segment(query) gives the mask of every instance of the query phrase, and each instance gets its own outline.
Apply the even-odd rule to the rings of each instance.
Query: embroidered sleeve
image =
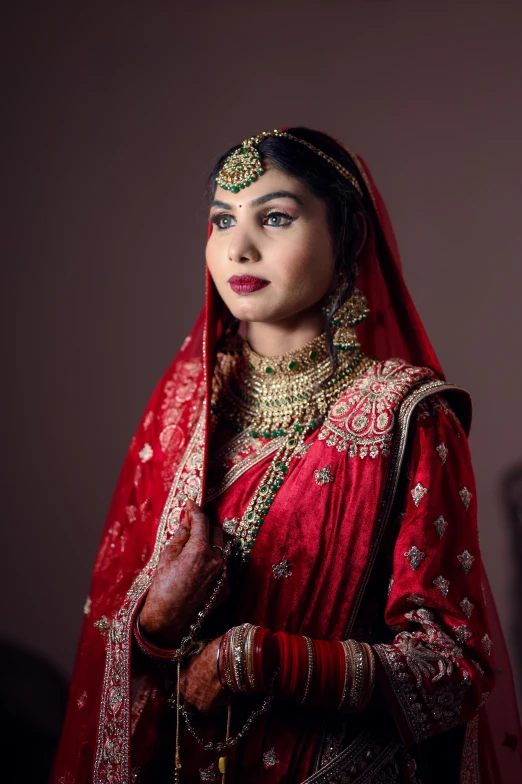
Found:
[[[405,509],[393,556],[393,571],[385,613],[386,624],[397,633],[391,644],[377,644],[374,648],[378,662],[378,679],[404,741],[411,744],[470,720],[485,702],[492,684],[492,653],[482,585],[482,568],[476,521],[476,494],[467,439],[460,425],[443,399],[437,398],[419,412],[413,438]]]

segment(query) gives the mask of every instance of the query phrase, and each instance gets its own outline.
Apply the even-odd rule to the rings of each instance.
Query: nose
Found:
[[[247,229],[236,226],[231,233],[231,237],[228,248],[228,256],[229,260],[240,263],[253,262],[257,262],[260,258],[260,254],[252,236]]]

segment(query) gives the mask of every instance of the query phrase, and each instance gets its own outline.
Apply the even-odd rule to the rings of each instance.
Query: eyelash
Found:
[[[272,228],[281,229],[289,227],[297,218],[289,215],[281,211],[273,211],[263,215],[263,221],[274,216],[280,216],[286,219],[289,222],[280,226],[272,226]],[[226,231],[228,227],[219,226],[219,221],[224,217],[233,217],[228,213],[216,213],[211,218],[211,223],[215,225],[218,231]]]

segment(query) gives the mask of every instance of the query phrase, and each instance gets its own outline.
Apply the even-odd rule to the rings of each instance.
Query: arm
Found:
[[[265,645],[271,645],[267,666],[257,664],[257,670],[267,670],[261,692],[275,667],[280,667],[276,691],[279,695],[302,702],[308,684],[306,703],[325,707],[341,707],[345,710],[360,710],[367,704],[372,690],[372,664],[376,672],[376,691],[394,717],[405,743],[409,744],[468,721],[486,698],[492,683],[490,644],[481,581],[482,567],[477,537],[475,489],[466,435],[442,400],[422,409],[412,440],[410,452],[410,476],[402,524],[394,545],[391,587],[385,610],[385,619],[392,641],[361,648],[351,640],[349,645],[314,640],[307,643],[303,637],[281,633],[266,638]],[[216,653],[221,638],[208,645],[208,650],[189,664],[183,682],[186,699],[206,711],[210,695],[221,690],[216,670]],[[349,695],[358,672],[364,680],[359,699]],[[226,663],[225,639],[222,644],[221,661]],[[310,677],[309,660],[310,642],[312,647],[312,673]],[[244,690],[232,684],[237,692]]]

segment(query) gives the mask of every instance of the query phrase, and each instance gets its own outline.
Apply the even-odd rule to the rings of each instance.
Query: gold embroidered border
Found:
[[[177,496],[198,472],[197,464],[202,465],[202,461],[191,461],[191,457],[204,449],[206,413],[205,404],[194,433],[186,449],[175,476],[159,523],[154,550],[148,563],[134,580],[121,607],[116,614],[111,624],[107,639],[106,658],[101,700],[93,776],[93,784],[105,784],[130,781],[130,696],[129,692],[132,621],[137,605],[149,587],[155,573],[165,536],[168,519]],[[196,502],[201,503],[201,490]]]
[[[212,488],[208,490],[205,496],[205,503],[209,503],[214,500],[233,485],[244,473],[270,455],[274,453],[278,450],[285,437],[278,437],[268,442],[259,449],[246,457],[228,471],[216,488]]]
[[[459,784],[480,784],[481,778],[480,773],[479,750],[478,745],[480,716],[477,715],[467,723],[463,747],[461,768],[459,780]]]

